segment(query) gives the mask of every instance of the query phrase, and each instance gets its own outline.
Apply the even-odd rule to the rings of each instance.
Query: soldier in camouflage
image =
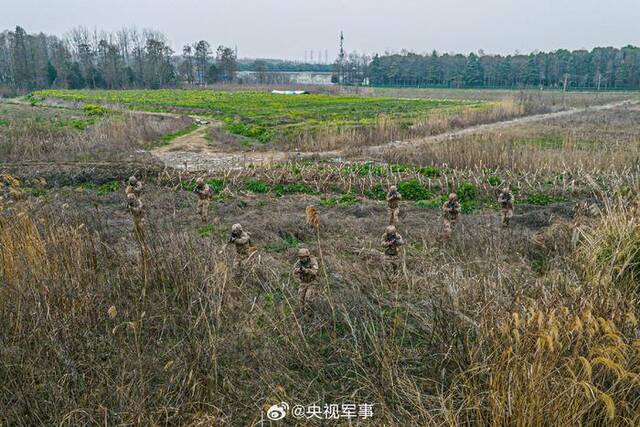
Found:
[[[397,224],[399,215],[399,203],[402,198],[402,196],[398,191],[396,186],[391,186],[387,194],[386,199],[388,204],[389,220],[389,224],[393,225]]]
[[[196,187],[194,188],[194,192],[198,197],[198,203],[197,205],[198,213],[203,223],[207,223],[210,200],[213,194],[211,187],[207,184],[205,182],[203,178],[198,178],[196,181]]]
[[[398,233],[395,226],[389,225],[382,236],[381,245],[384,249],[385,258],[385,262],[383,265],[384,270],[394,278],[396,274],[399,266],[399,249],[404,243],[403,237]]]
[[[450,237],[457,222],[460,213],[461,207],[456,194],[451,192],[448,199],[444,204],[442,208],[444,215],[444,233],[446,238],[450,238]]]
[[[128,180],[128,184],[126,188],[125,189],[125,194],[130,195],[128,194],[133,194],[136,198],[140,198],[142,190],[142,182],[138,180],[135,176],[131,176]]]
[[[399,250],[400,246],[404,245],[404,241],[402,236],[398,233],[395,226],[391,225],[386,228],[384,233],[382,236],[381,244],[384,248],[385,255],[389,258],[396,258],[399,254]]]
[[[503,188],[498,198],[498,203],[500,203],[502,210],[502,216],[501,218],[503,227],[508,227],[510,220],[513,216],[514,206],[514,197],[511,191],[507,188]]]
[[[241,224],[233,224],[231,234],[229,242],[235,245],[237,254],[245,258],[249,256],[256,249],[251,246],[251,238],[249,233],[243,230]]]
[[[309,250],[305,248],[301,248],[298,252],[298,258],[294,266],[294,274],[300,279],[299,297],[300,305],[303,309],[306,308],[307,293],[311,285],[316,279],[319,269],[318,260],[314,257],[312,257]]]

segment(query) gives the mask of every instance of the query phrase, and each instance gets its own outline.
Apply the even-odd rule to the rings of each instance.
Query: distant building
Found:
[[[237,76],[238,80],[243,83],[284,84],[303,84],[326,85],[331,85],[333,84],[331,80],[332,72],[311,72],[307,71],[297,72],[282,72],[238,71]]]

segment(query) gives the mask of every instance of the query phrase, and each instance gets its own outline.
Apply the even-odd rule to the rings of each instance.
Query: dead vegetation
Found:
[[[306,196],[276,202],[288,210],[277,218],[266,215],[275,202],[246,199],[244,208],[232,200],[217,208],[222,217],[248,224],[261,251],[245,274],[234,273],[232,251],[220,252],[229,224],[213,225],[211,237],[203,238],[195,232],[195,211],[176,222],[166,217],[166,190],[148,188],[147,204],[157,207],[148,216],[149,269],[146,287],[128,217],[114,229],[120,194],[115,193],[94,209],[57,211],[26,209],[4,210],[0,225],[1,262],[0,319],[3,325],[0,382],[3,420],[8,423],[250,424],[259,422],[263,405],[276,402],[313,403],[352,401],[376,403],[375,424],[404,425],[483,423],[594,423],[637,424],[638,358],[636,288],[628,286],[634,266],[623,257],[601,262],[593,254],[602,247],[600,240],[638,244],[623,219],[629,216],[617,205],[601,220],[593,219],[580,230],[586,236],[575,254],[552,249],[541,252],[533,231],[518,225],[512,230],[500,231],[496,215],[464,217],[458,235],[446,244],[437,241],[439,218],[437,211],[422,218],[414,209],[404,218],[402,231],[409,242],[404,260],[407,269],[396,282],[389,279],[372,253],[385,220],[384,205],[360,212],[357,208],[319,209],[319,233],[306,225],[305,206],[314,201]],[[290,274],[297,241],[315,251],[321,243],[327,280],[321,283],[312,321],[301,317],[295,299],[297,284]],[[173,206],[182,206],[190,194],[175,193]],[[266,250],[279,240],[290,242],[282,250]],[[125,240],[109,234],[124,233]]]
[[[612,116],[575,117],[570,125],[552,122],[516,130],[508,136],[478,136],[399,155],[394,164],[297,162],[211,174],[208,178],[216,193],[210,224],[201,225],[190,185],[196,175],[151,167],[147,170],[121,162],[110,168],[1,166],[0,232],[0,425],[87,424],[259,425],[262,411],[271,404],[374,403],[373,425],[636,425],[640,424],[639,225],[637,220],[638,172],[628,157],[635,147],[635,113],[611,112]],[[392,183],[404,190],[399,230],[406,240],[399,277],[389,277],[382,265],[378,238],[387,223],[386,206],[379,196]],[[305,246],[320,258],[322,274],[314,294],[312,317],[303,317],[297,302],[297,282],[291,272],[297,248]],[[145,179],[143,199],[146,206],[145,263],[141,259],[123,192],[123,180],[134,171]],[[134,124],[120,131],[106,118],[103,140],[110,151],[140,147],[138,137],[172,129],[169,123]],[[457,190],[471,201],[451,240],[443,241],[439,197]],[[235,252],[226,246],[230,225],[241,222],[260,250],[243,273],[234,269]],[[516,214],[510,228],[502,230],[495,204],[496,191],[505,184],[516,190]],[[534,142],[535,137],[559,135],[584,142],[548,147]],[[578,219],[573,216],[574,203],[589,198],[598,208]],[[71,146],[70,159],[91,145],[59,145],[60,155]]]
[[[386,144],[392,141],[413,139],[426,136],[435,135],[454,130],[476,125],[508,120],[528,114],[525,106],[508,101],[481,107],[466,108],[453,111],[448,110],[436,112],[416,121],[410,126],[403,126],[384,114],[380,115],[374,126],[352,127],[328,126],[311,132],[305,132],[295,137],[289,145],[293,148],[302,151],[329,151],[343,149],[355,149],[362,147]]]
[[[581,173],[604,174],[615,171],[621,174],[635,174],[638,166],[640,134],[637,124],[640,114],[637,108],[626,106],[609,110],[587,111],[566,117],[549,119],[538,123],[524,124],[498,130],[478,132],[454,137],[447,140],[421,144],[399,150],[387,149],[382,158],[387,161],[401,163],[410,161],[423,165],[446,165],[458,169],[474,168],[501,169],[520,172],[552,171],[575,174]]]
[[[366,88],[362,93],[375,96],[388,96],[406,98],[460,99],[464,100],[468,99],[490,101],[501,101],[506,100],[528,105],[538,110],[555,110],[570,108],[580,108],[617,102],[632,98],[637,99],[637,94],[631,92],[617,91],[605,91],[599,92],[595,91],[563,92],[559,90],[534,90],[530,89],[520,90],[498,89],[445,89],[430,88],[426,89],[406,88]]]
[[[178,118],[137,114],[117,114],[100,117],[89,117],[78,114],[60,117],[59,109],[53,108],[5,104],[2,108],[8,110],[11,115],[4,113],[6,123],[0,124],[0,161],[6,162],[27,161],[69,161],[124,160],[146,146],[157,142],[162,135],[170,134],[189,126],[192,121],[188,118]],[[38,110],[37,116],[32,116],[31,109]]]

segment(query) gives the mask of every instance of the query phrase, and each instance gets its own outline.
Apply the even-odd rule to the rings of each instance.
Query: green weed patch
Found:
[[[280,240],[274,242],[270,242],[265,245],[265,251],[269,253],[285,252],[290,249],[297,249],[301,242],[295,236],[291,235],[287,235]]]
[[[275,95],[267,92],[226,92],[164,89],[160,90],[48,90],[33,92],[37,97],[86,102],[85,109],[89,115],[104,115],[108,110],[99,104],[120,104],[134,110],[171,112],[177,110],[186,113],[204,114],[225,123],[224,127],[229,132],[251,138],[264,143],[274,140],[289,140],[303,133],[311,133],[324,128],[375,126],[382,114],[402,127],[406,127],[438,110],[453,111],[483,106],[484,102],[474,101],[419,99],[401,99],[347,95],[314,94],[301,97]]]
[[[400,182],[397,186],[398,190],[402,195],[405,200],[424,200],[429,199],[433,197],[433,193],[425,187],[421,182],[416,179],[407,181]]]
[[[321,199],[320,204],[327,207],[342,206],[352,206],[358,204],[358,200],[355,195],[351,193],[348,193],[340,196],[325,198]]]

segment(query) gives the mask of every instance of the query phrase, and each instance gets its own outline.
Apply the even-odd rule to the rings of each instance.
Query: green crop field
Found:
[[[319,129],[327,126],[344,127],[370,126],[376,124],[382,115],[406,128],[436,111],[441,112],[456,111],[466,108],[487,108],[489,103],[479,101],[383,98],[314,94],[297,96],[277,95],[265,92],[221,92],[202,90],[99,90],[93,91],[45,90],[34,92],[35,97],[52,98],[73,101],[122,105],[134,110],[184,113],[200,115],[223,121],[227,130],[232,133],[254,138],[262,142],[285,139],[289,136]]]

